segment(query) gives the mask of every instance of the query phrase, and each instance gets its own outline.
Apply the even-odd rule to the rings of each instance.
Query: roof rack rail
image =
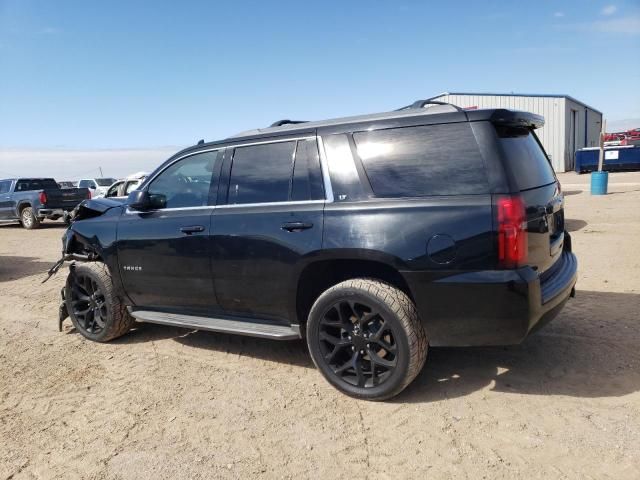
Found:
[[[431,99],[421,99],[423,100],[418,100],[414,102],[410,105],[403,107],[397,110],[398,111],[410,109],[415,109],[424,108],[425,106],[430,104],[435,105],[443,105],[450,106],[454,108],[458,111],[463,112],[464,110],[458,106],[447,102],[439,101]]]
[[[277,127],[282,126],[288,124],[295,124],[306,123],[309,121],[294,120],[285,119],[277,121],[270,125],[270,127]]]

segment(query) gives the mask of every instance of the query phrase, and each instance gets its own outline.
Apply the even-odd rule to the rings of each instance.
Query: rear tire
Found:
[[[427,337],[418,316],[416,307],[406,294],[394,286],[375,279],[351,279],[338,284],[325,291],[316,301],[310,311],[307,326],[307,341],[313,361],[325,378],[336,388],[349,396],[369,400],[385,400],[393,397],[406,388],[420,372],[426,360],[428,345]]]
[[[20,219],[22,226],[26,229],[36,229],[40,227],[40,222],[34,214],[32,207],[28,206],[21,210]]]
[[[76,264],[72,265],[65,287],[65,299],[68,313],[74,326],[84,337],[97,342],[106,342],[119,337],[128,332],[135,322],[120,299],[115,294],[110,273],[106,265],[100,262]]]

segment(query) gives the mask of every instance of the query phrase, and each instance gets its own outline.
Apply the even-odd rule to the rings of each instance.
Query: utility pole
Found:
[[[100,176],[103,177],[104,177],[103,172],[101,166],[99,166]]]
[[[602,172],[604,159],[604,140],[606,133],[606,121],[603,117],[602,125],[602,129],[601,129],[599,146],[600,148],[599,153],[598,172]]]

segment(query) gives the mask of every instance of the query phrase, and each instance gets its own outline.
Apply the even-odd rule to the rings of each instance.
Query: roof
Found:
[[[400,110],[346,117],[316,121],[291,123],[273,127],[259,128],[241,132],[228,138],[244,137],[260,135],[267,133],[274,133],[301,130],[305,130],[336,125],[350,124],[380,120],[389,120],[399,118],[446,113],[458,112],[458,108],[451,105],[435,105],[424,108]]]
[[[481,92],[444,92],[436,96],[430,98],[433,99],[437,99],[447,95],[487,96],[521,97],[529,97],[552,98],[563,98],[568,99],[602,115],[602,112],[583,102],[582,102],[571,96],[566,94],[542,94],[520,93],[503,93]]]

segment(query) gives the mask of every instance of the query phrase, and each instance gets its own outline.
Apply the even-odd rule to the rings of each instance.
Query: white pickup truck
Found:
[[[116,180],[112,178],[92,178],[88,179],[81,179],[78,184],[78,188],[88,188],[91,192],[92,198],[99,198],[104,196],[109,188]]]

